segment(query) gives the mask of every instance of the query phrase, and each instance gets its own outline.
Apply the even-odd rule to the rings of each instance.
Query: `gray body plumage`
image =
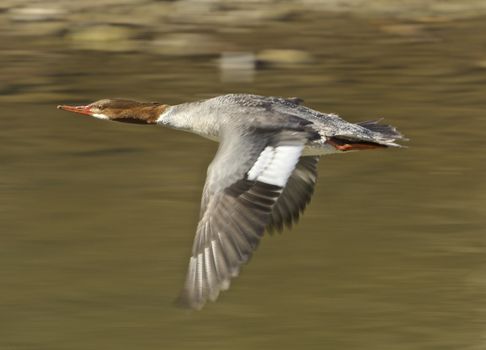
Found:
[[[216,299],[220,291],[229,288],[230,279],[238,274],[242,265],[248,261],[266,229],[281,231],[284,225],[289,226],[296,222],[310,200],[317,178],[317,165],[320,155],[342,152],[328,140],[388,147],[399,147],[395,140],[404,138],[393,127],[372,121],[359,124],[348,123],[336,115],[323,113],[301,105],[302,100],[295,98],[265,97],[256,95],[230,94],[202,101],[187,103],[170,107],[158,118],[157,123],[181,130],[189,131],[220,142],[219,149],[209,168],[202,198],[200,218],[189,264],[186,281],[180,299],[182,303],[196,309],[202,308],[207,301]]]
[[[299,129],[305,125],[320,134],[321,138],[307,142],[304,154],[309,155],[313,154],[320,155],[331,153],[337,153],[335,149],[324,143],[328,137],[340,137],[354,141],[361,141],[377,143],[382,145],[400,147],[393,141],[403,138],[393,127],[372,122],[367,125],[380,125],[381,129],[377,130],[348,122],[334,114],[323,113],[301,105],[302,100],[295,98],[270,97],[245,94],[228,94],[201,101],[186,103],[170,107],[159,119],[159,123],[168,125],[175,128],[192,132],[213,140],[219,140],[220,129],[228,125],[232,128],[239,128],[244,129],[249,126],[256,128],[269,129]]]

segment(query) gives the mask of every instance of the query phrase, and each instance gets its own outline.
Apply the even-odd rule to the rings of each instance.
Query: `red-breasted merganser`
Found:
[[[192,132],[220,143],[217,153],[209,167],[202,197],[201,209],[186,280],[180,299],[185,305],[200,310],[208,300],[215,301],[221,291],[229,288],[231,278],[237,276],[242,265],[247,262],[256,248],[265,230],[282,230],[284,225],[289,227],[296,222],[311,198],[317,178],[317,164],[320,156],[349,151],[393,147],[400,147],[395,140],[405,139],[394,127],[373,121],[351,124],[333,114],[322,113],[304,106],[299,98],[268,97],[243,94],[229,94],[205,100],[171,106],[158,103],[150,103],[119,99],[103,99],[85,106],[57,106],[61,109],[102,119],[122,122],[161,125]]]

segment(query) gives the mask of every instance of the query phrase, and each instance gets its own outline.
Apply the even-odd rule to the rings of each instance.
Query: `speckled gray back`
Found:
[[[196,102],[186,103],[171,107],[160,117],[158,122],[179,129],[190,131],[212,139],[218,139],[221,127],[227,126],[244,129],[249,128],[258,128],[268,130],[293,130],[300,131],[312,129],[316,131],[320,137],[316,137],[312,144],[323,144],[330,137],[341,137],[352,140],[358,140],[394,146],[394,139],[402,137],[399,133],[391,134],[384,133],[382,129],[375,128],[349,123],[334,114],[326,114],[301,105],[302,100],[295,98],[268,97],[248,94],[228,94]]]

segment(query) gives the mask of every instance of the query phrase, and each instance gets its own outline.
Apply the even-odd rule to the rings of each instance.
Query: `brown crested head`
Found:
[[[169,106],[154,102],[141,102],[124,99],[102,99],[87,105],[76,106],[62,105],[57,106],[56,108],[80,114],[88,115],[96,118],[121,122],[143,124],[155,124],[160,114]]]

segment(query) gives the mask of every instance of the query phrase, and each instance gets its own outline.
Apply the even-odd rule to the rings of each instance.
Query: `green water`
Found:
[[[477,63],[486,60],[485,18],[431,22],[422,34],[391,34],[381,30],[382,22],[338,16],[295,20],[242,33],[222,34],[246,51],[257,51],[268,47],[301,49],[313,54],[314,62],[302,65],[269,67],[256,71],[253,82],[222,82],[215,58],[164,57],[141,53],[103,53],[70,49],[57,42],[31,42],[11,36],[2,36],[0,120],[0,349],[249,349],[358,349],[362,350],[415,349],[484,349],[486,345],[486,225],[485,146],[486,70]],[[83,103],[106,97],[128,97],[174,104],[230,92],[248,92],[267,95],[300,96],[314,109],[337,113],[351,122],[383,117],[410,138],[409,149],[363,152],[323,158],[319,165],[320,178],[314,198],[298,226],[280,236],[265,237],[252,260],[229,290],[199,313],[182,310],[172,304],[182,284],[194,234],[206,168],[217,146],[206,139],[158,127],[116,124],[76,116],[54,109],[60,103]]]

